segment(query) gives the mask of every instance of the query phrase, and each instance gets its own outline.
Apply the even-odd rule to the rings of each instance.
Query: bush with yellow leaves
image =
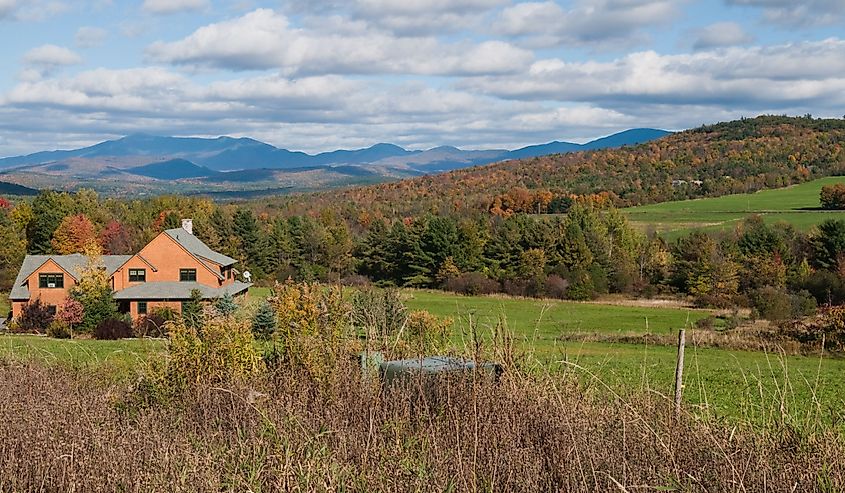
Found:
[[[352,342],[349,318],[350,311],[340,286],[324,286],[314,283],[302,282],[298,283],[289,280],[284,283],[276,283],[268,301],[274,308],[278,321],[273,340],[276,349],[286,361],[304,367],[318,380],[324,380],[332,371],[339,357],[348,352],[350,343]]]

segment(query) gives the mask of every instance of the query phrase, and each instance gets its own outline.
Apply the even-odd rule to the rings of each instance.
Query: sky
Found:
[[[391,142],[415,150],[447,144],[469,149],[513,148],[556,140],[582,142],[629,128],[648,127],[676,130],[765,113],[842,118],[845,113],[845,0],[562,0],[552,1],[482,0],[135,0],[0,0],[0,156],[83,146],[133,133],[186,136],[249,136],[284,148],[314,152]]]

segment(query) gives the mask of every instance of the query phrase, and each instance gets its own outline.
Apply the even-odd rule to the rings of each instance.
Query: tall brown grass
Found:
[[[413,380],[386,389],[378,380],[364,378],[354,361],[338,363],[328,378],[318,381],[303,367],[282,366],[247,380],[197,383],[165,405],[140,406],[127,412],[124,390],[74,370],[0,361],[0,491],[656,491],[841,491],[845,484],[845,446],[836,432],[770,433],[700,421],[691,416],[673,417],[670,404],[656,395],[624,400],[588,392],[571,381],[552,376],[528,376],[512,371],[497,383],[469,376],[439,379],[434,386]]]

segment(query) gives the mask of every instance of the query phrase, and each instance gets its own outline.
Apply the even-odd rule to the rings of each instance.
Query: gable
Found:
[[[221,273],[216,269],[188,250],[181,244],[165,232],[162,232],[146,245],[134,258],[140,257],[147,264],[155,265],[157,270],[166,270],[168,267],[173,268],[196,268],[198,271],[203,270],[213,275],[216,281],[224,279]]]

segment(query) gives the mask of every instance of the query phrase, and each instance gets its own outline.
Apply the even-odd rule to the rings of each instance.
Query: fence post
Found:
[[[685,329],[680,329],[678,339],[678,347],[676,368],[675,377],[675,412],[676,416],[680,415],[682,399],[683,376],[684,360],[685,338]]]

